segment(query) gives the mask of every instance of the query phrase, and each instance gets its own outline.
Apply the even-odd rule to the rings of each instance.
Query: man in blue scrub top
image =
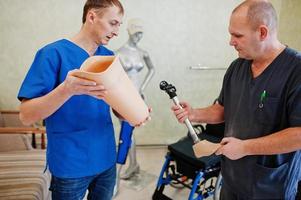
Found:
[[[18,98],[22,102],[20,108],[20,118],[24,124],[30,124],[45,118],[48,139],[47,154],[47,161],[52,177],[50,189],[52,193],[52,199],[72,200],[84,198],[87,189],[89,190],[88,199],[108,200],[112,198],[113,190],[115,184],[116,170],[115,164],[116,160],[116,155],[114,133],[110,112],[110,107],[101,99],[106,92],[103,85],[96,84],[95,82],[78,78],[73,75],[87,58],[94,55],[113,55],[113,52],[104,47],[113,37],[117,36],[124,12],[122,5],[118,0],[87,0],[84,7],[82,20],[83,24],[79,33],[69,39],[62,39],[47,45],[38,51],[18,94]]]
[[[186,102],[182,102],[183,110],[176,106],[172,108],[179,122],[183,122],[187,117],[194,122],[217,123],[225,121],[225,137],[221,142],[221,146],[215,154],[222,154],[222,168],[223,182],[220,196],[222,200],[277,199],[283,199],[294,200],[296,196],[298,183],[301,179],[301,54],[280,43],[277,37],[277,16],[273,7],[268,1],[260,0],[247,0],[233,10],[230,21],[229,30],[231,36],[230,45],[237,50],[239,58],[232,62],[225,75],[221,92],[218,99],[219,103],[205,108],[193,109]]]

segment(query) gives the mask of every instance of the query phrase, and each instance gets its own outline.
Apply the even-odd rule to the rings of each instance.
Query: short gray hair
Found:
[[[247,7],[248,11],[247,12],[247,18],[249,22],[250,22],[253,29],[257,29],[259,26],[263,24],[267,26],[270,30],[275,31],[277,30],[278,22],[277,14],[272,4],[269,2],[265,0],[246,0],[235,8],[232,13],[234,13],[242,7]]]

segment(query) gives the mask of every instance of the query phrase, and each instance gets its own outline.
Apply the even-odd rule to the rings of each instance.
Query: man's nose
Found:
[[[112,34],[115,36],[118,36],[119,32],[119,28],[115,28],[117,29],[113,30]]]
[[[233,37],[232,35],[229,42],[230,47],[231,46],[235,46],[237,43]]]

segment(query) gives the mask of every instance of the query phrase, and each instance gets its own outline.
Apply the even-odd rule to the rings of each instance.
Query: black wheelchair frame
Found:
[[[170,186],[178,188],[187,188],[191,190],[189,195],[188,200],[201,200],[211,196],[213,196],[215,200],[219,199],[219,192],[222,180],[220,173],[220,156],[214,155],[200,158],[196,158],[192,149],[193,141],[187,136],[175,143],[167,146],[169,151],[166,155],[166,158],[159,176],[156,188],[152,198],[154,200],[170,200],[172,199],[163,193],[166,186],[170,185]],[[224,130],[224,123],[213,125],[207,124],[206,129],[201,125],[194,126],[194,128],[198,134],[198,136],[201,140],[205,139],[214,142],[220,142],[223,136]]]

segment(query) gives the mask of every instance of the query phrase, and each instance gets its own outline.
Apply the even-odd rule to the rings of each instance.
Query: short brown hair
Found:
[[[107,8],[113,6],[115,6],[119,8],[121,14],[124,14],[124,10],[122,5],[119,0],[87,0],[84,6],[83,10],[82,23],[84,24],[86,20],[86,16],[89,10],[93,9],[102,9]]]

